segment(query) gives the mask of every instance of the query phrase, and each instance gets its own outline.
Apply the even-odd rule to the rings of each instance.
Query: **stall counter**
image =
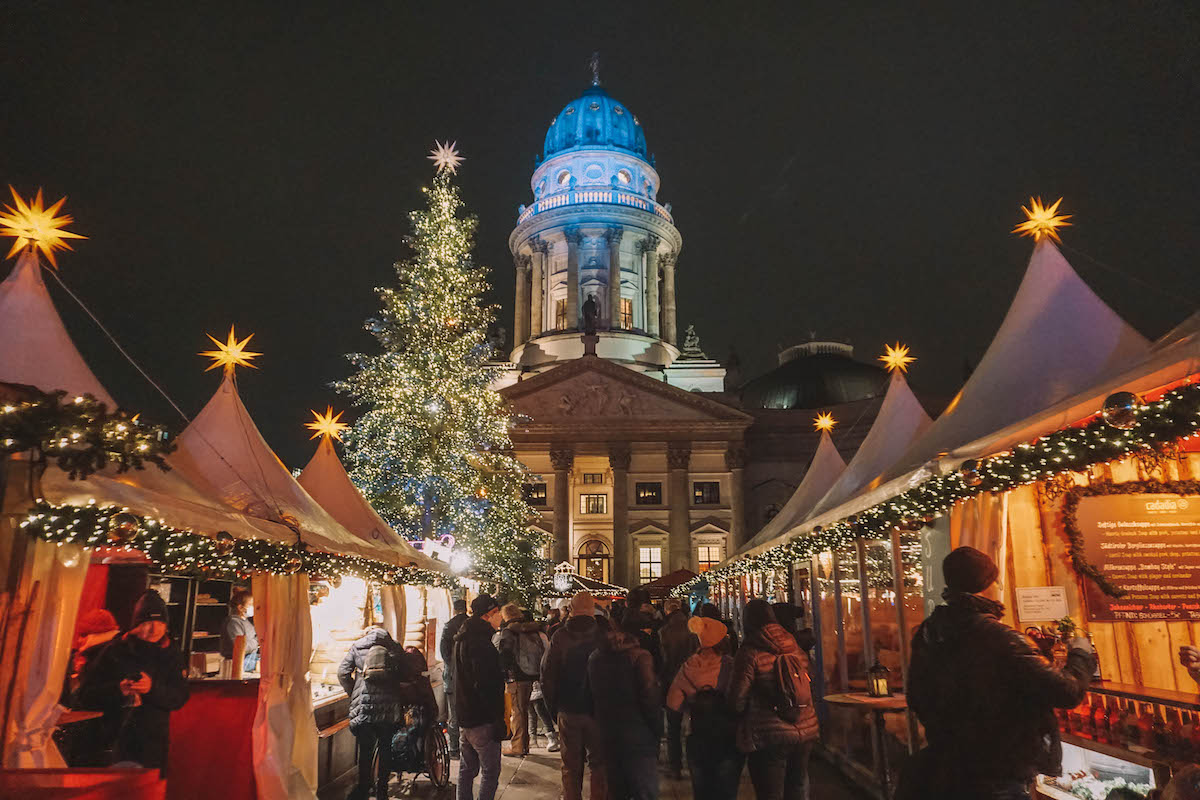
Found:
[[[256,800],[256,785],[253,768],[252,747],[252,729],[256,712],[259,684],[258,679],[238,680],[190,680],[191,696],[184,706],[170,715],[171,745],[169,759],[167,800],[209,800],[217,790],[223,800]]]

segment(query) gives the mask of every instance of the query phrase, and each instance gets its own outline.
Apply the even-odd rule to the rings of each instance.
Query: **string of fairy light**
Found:
[[[1142,459],[1159,465],[1174,443],[1191,438],[1200,430],[1200,386],[1190,383],[1172,389],[1153,402],[1144,402],[1130,392],[1117,392],[1106,398],[1099,415],[1086,424],[1061,430],[986,458],[965,460],[956,471],[930,478],[892,498],[827,525],[816,525],[764,550],[738,557],[677,587],[673,593],[682,597],[706,584],[782,569],[821,553],[837,550],[858,540],[887,539],[893,530],[915,532],[948,512],[955,504],[984,493],[1000,493],[1129,457]],[[1062,198],[1050,205],[1032,197],[1028,207],[1021,207],[1027,218],[1012,231],[1040,242],[1045,239],[1061,242],[1057,230],[1069,224],[1070,215],[1057,214]],[[1071,556],[1076,569],[1112,596],[1122,593],[1073,548]],[[880,358],[892,369],[904,371],[913,359],[899,343]],[[822,414],[815,423],[819,430],[832,429],[832,416]]]

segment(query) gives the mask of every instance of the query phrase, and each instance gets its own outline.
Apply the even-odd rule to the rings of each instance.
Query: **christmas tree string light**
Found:
[[[453,177],[462,160],[453,146],[439,144],[431,156],[438,170],[431,186],[424,190],[427,206],[411,213],[410,258],[395,264],[396,283],[377,291],[382,308],[365,326],[381,346],[379,353],[350,355],[355,374],[334,385],[364,411],[346,436],[345,458],[353,480],[378,513],[402,536],[418,541],[451,535],[469,557],[473,577],[510,588],[523,595],[532,595],[546,564],[539,554],[547,537],[525,525],[533,510],[522,499],[525,469],[512,453],[509,410],[491,386],[493,374],[487,363],[495,353],[486,333],[496,318],[496,308],[482,302],[489,288],[485,270],[474,265],[471,253],[476,220],[466,214]]]

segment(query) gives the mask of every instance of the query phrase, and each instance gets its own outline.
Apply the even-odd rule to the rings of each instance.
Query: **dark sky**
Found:
[[[865,359],[877,355],[884,340],[900,339],[914,346],[913,383],[948,394],[987,345],[1020,279],[1032,245],[1009,234],[1030,194],[1066,196],[1068,260],[1110,304],[1145,334],[1156,337],[1196,308],[1200,292],[1200,162],[1197,155],[1200,21],[1195,3],[955,3],[942,10],[842,10],[840,4],[464,3],[217,4],[35,2],[0,6],[0,182],[62,196],[88,240],[60,258],[63,277],[189,414],[198,411],[218,383],[197,355],[206,331],[253,330],[262,370],[243,372],[241,391],[265,436],[290,466],[302,465],[312,451],[302,430],[309,408],[342,402],[326,385],[347,372],[344,353],[372,345],[360,324],[376,307],[372,287],[388,281],[421,186],[432,174],[425,156],[435,138],[456,139],[467,160],[460,179],[466,202],[481,219],[477,256],[490,267],[503,323],[511,332],[513,276],[507,241],[550,119],[587,84],[586,60],[599,49],[607,89],[640,116],[684,241],[678,277],[680,325],[695,324],[710,355],[723,358],[734,345],[751,375],[769,367],[777,348],[810,332],[850,338]],[[101,379],[121,402],[169,422],[171,412],[57,288],[51,287],[71,333]]]

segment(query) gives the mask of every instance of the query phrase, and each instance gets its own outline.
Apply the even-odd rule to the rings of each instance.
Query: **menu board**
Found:
[[[1200,620],[1200,497],[1168,494],[1113,494],[1080,498],[1075,521],[1082,536],[1086,559],[1126,594],[1119,598],[1108,597],[1092,581],[1085,581],[1089,619],[1099,621]]]

